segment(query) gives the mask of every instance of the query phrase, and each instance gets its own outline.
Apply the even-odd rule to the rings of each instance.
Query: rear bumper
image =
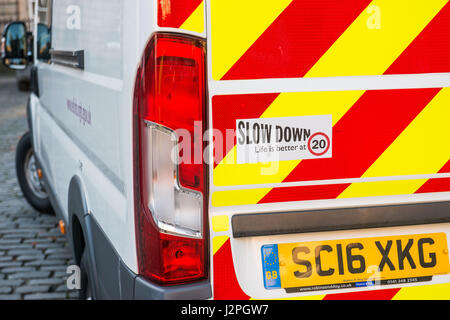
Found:
[[[163,287],[150,282],[128,269],[121,260],[119,268],[120,280],[120,299],[125,300],[201,300],[208,299],[212,297],[210,280],[184,285]],[[115,296],[115,293],[107,293],[106,296]]]
[[[135,277],[134,290],[134,295],[133,299],[138,300],[202,300],[211,298],[212,295],[210,282],[208,280],[192,284],[177,286],[165,287],[159,286],[150,282],[139,276]]]

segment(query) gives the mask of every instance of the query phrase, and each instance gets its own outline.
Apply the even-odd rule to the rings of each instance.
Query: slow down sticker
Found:
[[[309,116],[276,118],[242,119],[236,121],[237,143],[237,164],[256,163],[323,158],[332,158],[332,115],[322,115],[320,116]]]

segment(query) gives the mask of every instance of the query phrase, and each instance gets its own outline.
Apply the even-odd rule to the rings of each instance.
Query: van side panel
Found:
[[[133,63],[124,64],[124,56],[128,43],[137,43],[137,37],[126,37],[123,32],[125,19],[136,22],[137,9],[132,11],[132,16],[124,17],[124,0],[105,1],[63,1],[53,1],[52,38],[52,49],[63,52],[82,51],[84,55],[84,69],[74,68],[57,63],[47,64],[38,61],[41,108],[39,112],[40,138],[40,157],[46,172],[50,173],[52,186],[67,219],[68,188],[72,177],[78,176],[83,185],[88,210],[95,218],[127,266],[133,271],[137,272],[134,233],[134,218],[131,164],[132,160],[131,125],[132,121],[132,96],[135,74],[136,54],[133,55]],[[126,75],[127,80],[130,84],[124,85]]]

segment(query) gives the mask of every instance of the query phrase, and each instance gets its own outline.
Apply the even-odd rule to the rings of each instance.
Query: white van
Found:
[[[33,45],[33,87],[28,110],[30,130],[18,146],[18,177],[26,197],[39,211],[55,211],[62,221],[83,275],[82,298],[113,299],[392,299],[450,298],[450,272],[448,241],[450,230],[450,9],[449,0],[185,0],[52,0],[38,2]],[[2,59],[7,66],[26,67],[26,28],[17,22],[5,28]]]

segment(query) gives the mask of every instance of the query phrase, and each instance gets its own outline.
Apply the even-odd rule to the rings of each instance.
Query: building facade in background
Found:
[[[34,0],[0,0],[0,31],[3,32],[4,26],[8,23],[19,20],[24,22],[31,23],[31,19],[33,15],[33,6]]]

